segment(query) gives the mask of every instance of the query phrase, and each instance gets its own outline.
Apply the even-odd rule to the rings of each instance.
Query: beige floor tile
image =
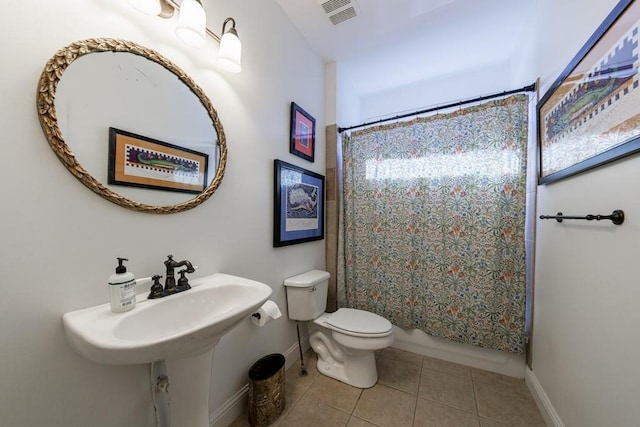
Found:
[[[471,368],[466,366],[435,358],[425,356],[423,359],[423,369],[425,368],[447,373],[450,374],[464,377],[471,378]]]
[[[421,355],[405,351],[389,347],[383,350],[380,357],[396,360],[403,362],[413,364],[418,364],[418,365],[422,363],[423,356]]]
[[[398,360],[387,358],[383,356],[377,361],[378,379],[378,383],[402,391],[409,393],[413,395],[417,395],[420,379],[421,368],[420,364],[412,363],[406,363]]]
[[[376,425],[352,416],[349,420],[346,427],[377,427]]]
[[[362,389],[351,386],[334,379],[328,377],[324,375],[319,375],[305,395],[308,398],[316,400],[333,407],[341,410],[350,414],[353,410],[360,396]]]
[[[369,422],[381,427],[408,427],[412,426],[416,402],[416,397],[404,392],[378,384],[373,387],[363,391],[352,415],[358,418]]]
[[[418,398],[413,427],[479,427],[479,422],[478,417],[473,414],[428,400],[420,398]]]
[[[301,394],[307,391],[319,374],[316,367],[317,361],[315,354],[310,355],[306,353],[305,358],[305,366],[307,370],[307,375],[305,376],[301,375],[300,362],[298,359],[285,373],[285,384],[294,388]]]
[[[487,384],[502,385],[507,385],[520,384],[524,383],[524,379],[502,375],[497,373],[487,371],[473,368],[471,368],[471,372],[473,381]]]
[[[305,366],[307,366],[307,361],[311,359],[313,363],[310,368],[308,367],[308,375],[304,376],[300,375],[300,362],[299,360],[290,367],[285,373],[285,407],[281,415],[274,425],[278,425],[278,422],[282,421],[295,404],[296,402],[300,400],[305,393],[311,388],[313,383],[319,374],[315,368],[316,359],[314,358],[316,354],[312,352],[305,355]]]
[[[298,389],[289,385],[285,385],[285,407],[279,419],[283,419],[286,415],[292,408],[302,397],[304,393]]]
[[[442,404],[476,414],[476,405],[474,395],[473,383],[470,378],[454,375],[429,369],[422,369],[421,380],[419,390],[419,396],[425,398],[435,401]]]
[[[275,427],[299,427],[303,426],[307,427],[342,427],[346,425],[350,417],[348,414],[305,396],[297,402],[285,416],[272,425]]]
[[[498,422],[487,418],[480,417],[480,427],[510,427],[509,425],[501,423]]]
[[[530,427],[530,426],[541,427],[546,425],[534,401],[524,383],[520,384],[504,385],[487,384],[483,383],[475,382],[474,385],[478,408],[478,412],[480,416],[511,426]]]
[[[285,404],[286,404],[285,408],[291,406],[296,402],[303,396],[305,392],[301,389],[285,383]]]

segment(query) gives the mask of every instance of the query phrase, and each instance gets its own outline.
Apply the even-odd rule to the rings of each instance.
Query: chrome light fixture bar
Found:
[[[179,13],[178,22],[175,32],[178,37],[190,46],[200,47],[204,45],[208,35],[220,44],[217,63],[220,67],[230,72],[237,73],[241,72],[241,58],[242,46],[235,25],[235,20],[230,17],[225,20],[222,26],[221,36],[215,35],[206,25],[206,14],[200,0],[182,0],[180,4],[174,0],[127,0],[131,6],[143,13],[154,15],[167,19],[171,18],[175,13]]]

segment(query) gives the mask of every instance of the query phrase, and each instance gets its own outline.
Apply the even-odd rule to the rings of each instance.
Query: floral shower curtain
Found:
[[[377,313],[403,329],[420,329],[430,335],[458,342],[515,353],[524,352],[525,286],[525,238],[526,158],[528,130],[528,95],[515,95],[445,114],[439,114],[367,129],[343,136],[343,210],[340,270],[338,277],[340,306],[357,308]]]

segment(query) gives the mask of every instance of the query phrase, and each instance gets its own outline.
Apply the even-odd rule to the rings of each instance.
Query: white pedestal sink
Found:
[[[208,402],[211,365],[214,347],[221,337],[258,309],[271,295],[272,289],[264,283],[226,274],[216,274],[191,281],[192,289],[177,294],[154,300],[140,299],[133,310],[122,313],[111,313],[109,303],[63,314],[63,324],[68,341],[79,354],[94,362],[113,365],[142,364],[165,360],[168,366],[172,405],[172,425],[176,427],[190,425],[209,426]]]

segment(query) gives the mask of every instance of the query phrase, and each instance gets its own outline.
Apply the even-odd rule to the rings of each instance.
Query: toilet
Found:
[[[373,313],[357,309],[341,308],[333,313],[326,313],[329,273],[321,270],[313,270],[284,280],[286,290],[289,319],[299,321],[312,321],[309,325],[309,339],[311,347],[318,356],[317,368],[320,373],[359,388],[370,388],[377,382],[378,377],[374,352],[390,346],[394,340],[392,325],[387,319]]]

